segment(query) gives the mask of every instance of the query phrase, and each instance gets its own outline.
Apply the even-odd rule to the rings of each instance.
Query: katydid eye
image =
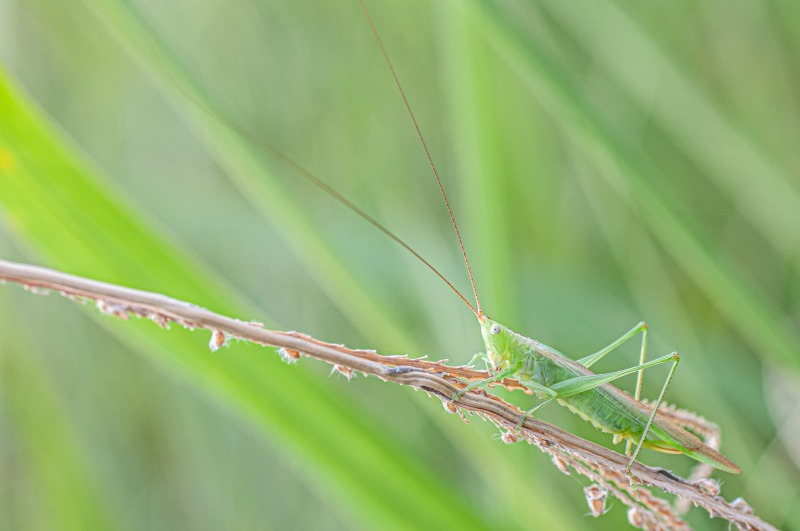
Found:
[[[490,330],[491,334],[496,335],[500,333],[501,331],[501,327],[499,324],[495,323],[491,326]]]

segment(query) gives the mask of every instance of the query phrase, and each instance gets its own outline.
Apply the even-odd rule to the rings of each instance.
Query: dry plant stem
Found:
[[[425,391],[440,398],[448,411],[465,410],[479,415],[506,431],[505,441],[512,442],[518,437],[513,434],[521,414],[520,409],[481,390],[465,393],[454,406],[450,399],[457,390],[464,386],[463,380],[486,379],[487,372],[402,356],[382,356],[371,350],[354,350],[320,341],[300,333],[264,330],[260,323],[247,322],[220,315],[192,304],[162,295],[91,280],[40,267],[0,260],[0,279],[20,284],[32,291],[51,290],[73,299],[94,301],[102,311],[124,319],[133,315],[150,319],[163,327],[173,322],[189,328],[203,328],[212,332],[211,347],[221,346],[221,337],[233,337],[281,349],[285,356],[295,358],[302,354],[328,363],[348,377],[354,371]],[[637,500],[625,475],[628,457],[575,436],[547,423],[528,417],[518,435],[550,455],[556,465],[566,473],[572,468],[629,506],[629,520],[633,525],[646,529],[690,529],[666,501],[641,488]],[[678,477],[663,469],[653,468],[636,462],[630,472],[640,485],[658,488],[705,509],[712,517],[722,518],[742,529],[776,529],[755,516],[742,498],[729,502],[701,484]],[[526,389],[516,381],[508,379],[496,384],[512,389]]]

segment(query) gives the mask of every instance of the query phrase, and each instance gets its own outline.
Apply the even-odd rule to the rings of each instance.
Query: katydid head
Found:
[[[512,332],[506,327],[492,320],[483,314],[479,319],[483,339],[485,346],[488,360],[494,369],[505,365],[510,361],[513,343]]]

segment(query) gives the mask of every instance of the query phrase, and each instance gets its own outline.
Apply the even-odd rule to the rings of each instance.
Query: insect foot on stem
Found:
[[[630,491],[636,502],[640,501],[639,494],[637,488],[637,483],[634,478],[631,471],[632,462],[627,465],[626,471],[626,476],[629,482],[630,486]]]
[[[456,402],[462,397],[463,397],[470,388],[469,386],[465,386],[465,387],[460,389],[455,393],[453,394],[451,399],[451,403],[455,403]]]
[[[524,423],[525,419],[530,416],[536,411],[556,399],[558,395],[552,391],[548,391],[552,393],[550,397],[541,403],[529,409],[523,413],[516,427],[516,433],[520,433]]]
[[[521,414],[519,421],[517,423],[515,428],[514,433],[519,434],[521,433],[524,422],[528,415],[527,411],[526,413]]]

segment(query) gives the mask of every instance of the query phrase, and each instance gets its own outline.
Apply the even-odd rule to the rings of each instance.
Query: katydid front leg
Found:
[[[466,365],[468,367],[472,367],[477,360],[479,359],[483,360],[486,368],[490,370],[491,366],[489,362],[488,357],[485,352],[478,352],[472,357]]]
[[[520,369],[519,365],[517,365],[486,379],[471,383],[454,394],[451,400],[454,402],[461,398],[466,393],[472,390],[501,380],[505,378],[513,376]]]
[[[524,412],[521,417],[516,427],[516,431],[520,430],[525,419],[538,409],[558,397],[557,393],[550,388],[541,385],[535,382],[528,381],[523,384],[534,392],[548,395],[548,398],[543,402]],[[473,389],[485,386],[485,385],[499,381],[505,378],[513,376],[520,370],[521,366],[519,364],[508,369],[489,378],[475,382],[458,391],[451,399],[455,402],[466,393]]]

